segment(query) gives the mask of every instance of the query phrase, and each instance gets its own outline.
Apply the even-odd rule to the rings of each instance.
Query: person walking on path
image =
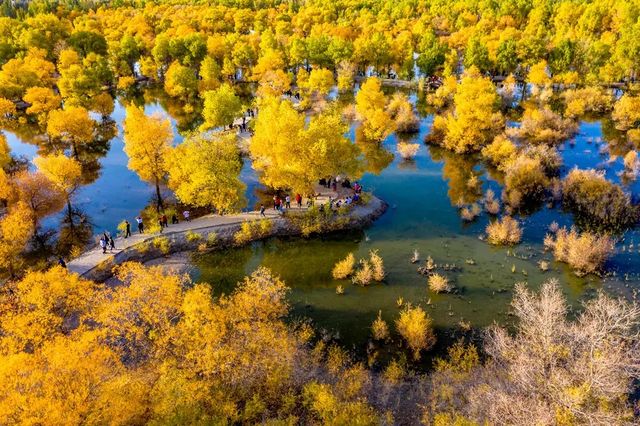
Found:
[[[124,238],[127,238],[131,236],[131,226],[127,219],[126,221],[125,219],[125,233]]]
[[[106,243],[107,242],[108,244],[109,238],[109,233],[105,230],[103,233],[103,235]]]
[[[260,210],[260,216],[264,217],[266,216],[265,213],[265,206],[262,204],[261,203]]]
[[[64,260],[61,256],[59,256],[58,261],[58,265],[62,267],[62,268],[66,268],[66,264]]]
[[[100,239],[100,246],[102,249],[103,254],[106,254],[107,244],[107,243],[103,235]]]
[[[178,224],[179,222],[176,214],[174,213],[172,216],[172,224]]]
[[[110,236],[109,239],[109,249],[111,253],[114,249],[115,251],[115,242],[112,236]]]
[[[274,210],[277,210],[278,204],[278,199],[277,195],[274,195],[273,198],[274,208],[273,206]]]
[[[164,227],[168,227],[168,220],[166,215],[164,213],[161,218],[162,226]]]
[[[158,222],[160,229],[160,233],[163,233],[164,224],[162,218],[160,218],[159,217]]]
[[[187,210],[186,209],[183,213],[183,218],[184,216],[185,221],[189,222],[190,220],[190,212]]]
[[[290,209],[291,207],[291,200],[290,195],[287,195],[285,198],[285,205],[287,209]]]
[[[136,218],[138,229],[139,234],[142,234],[144,231],[144,225],[143,220],[141,216],[136,217]]]
[[[301,208],[302,206],[302,197],[298,192],[295,197],[298,208]]]

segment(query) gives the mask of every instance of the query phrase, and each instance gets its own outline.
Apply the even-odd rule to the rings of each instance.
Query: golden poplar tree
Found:
[[[54,110],[48,114],[47,132],[51,137],[59,139],[72,149],[74,157],[78,158],[79,148],[93,141],[94,137],[95,121],[91,119],[87,110],[81,107],[76,107],[70,106],[64,109]]]
[[[319,179],[331,176],[344,175],[352,177],[358,176],[361,171],[361,164],[358,148],[344,136],[347,127],[339,116],[333,113],[325,113],[312,117],[306,126],[304,114],[297,112],[289,101],[282,101],[272,97],[263,103],[255,125],[255,133],[251,140],[250,148],[254,168],[260,172],[264,183],[275,188],[287,188],[300,193],[310,193]]]
[[[142,180],[152,183],[156,188],[157,206],[158,211],[163,208],[163,203],[160,186],[164,181],[167,173],[166,160],[168,154],[171,149],[173,138],[173,132],[169,120],[158,115],[150,116],[145,115],[143,108],[132,105],[126,108],[126,117],[124,123],[124,151],[129,156],[128,168],[136,172]]]
[[[169,179],[168,184],[181,202],[196,206],[207,207],[222,211],[236,210],[244,205],[244,193],[246,186],[240,179],[240,172],[242,164],[235,135],[214,136],[209,138],[202,135],[198,135],[190,138],[172,150],[167,161]]]
[[[61,154],[44,157],[36,157],[33,161],[40,172],[53,183],[54,187],[64,195],[64,199],[67,205],[67,219],[73,228],[73,212],[71,202],[73,195],[80,186],[82,177],[82,167],[80,163],[73,158],[69,158]]]

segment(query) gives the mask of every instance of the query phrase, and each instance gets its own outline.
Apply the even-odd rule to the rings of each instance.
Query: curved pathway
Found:
[[[67,263],[67,268],[71,271],[82,275],[86,275],[104,261],[111,259],[116,255],[124,250],[144,242],[151,241],[155,238],[162,235],[169,236],[190,231],[196,231],[200,229],[220,227],[237,224],[247,221],[263,219],[257,210],[237,214],[223,215],[213,214],[195,218],[190,221],[185,221],[169,226],[163,230],[163,233],[147,233],[139,234],[135,229],[136,223],[132,221],[132,234],[130,238],[117,237],[114,241],[117,249],[104,253],[99,245],[85,252]],[[330,192],[324,189],[314,201],[318,205],[327,203],[329,197],[335,198],[339,195],[335,192]],[[265,212],[266,218],[273,220],[282,216],[272,208],[268,208]],[[292,205],[292,211],[306,211],[306,199],[303,199],[303,206],[300,210]]]

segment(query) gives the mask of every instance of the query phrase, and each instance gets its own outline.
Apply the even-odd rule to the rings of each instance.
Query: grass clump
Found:
[[[512,245],[517,244],[520,242],[522,235],[522,231],[517,221],[509,216],[504,216],[504,217],[489,224],[486,228],[488,242],[493,245]]]
[[[600,236],[596,234],[588,232],[579,233],[574,227],[569,230],[565,228],[561,228],[553,235],[549,234],[545,237],[544,244],[547,249],[552,249],[555,260],[569,264],[577,276],[583,276],[592,273],[599,273],[602,269],[607,259],[612,255],[614,248],[614,241],[610,236],[606,235]]]
[[[446,276],[436,273],[433,274],[428,277],[428,285],[430,290],[436,293],[447,293],[452,291],[453,287],[450,283],[448,278]]]
[[[343,279],[347,278],[353,274],[356,262],[353,253],[349,253],[346,258],[337,262],[334,267],[332,271],[332,275],[334,279]]]
[[[565,178],[563,182],[563,205],[575,213],[578,227],[601,231],[616,231],[623,230],[635,223],[638,217],[638,210],[631,202],[629,195],[625,194],[621,187],[607,180],[602,173],[592,170],[585,170],[573,169]]]
[[[427,315],[423,309],[418,306],[414,307],[408,304],[401,312],[399,317],[395,323],[398,333],[402,336],[408,347],[412,350],[414,359],[419,360],[421,351],[430,349],[435,343],[436,339],[432,324],[432,319]]]

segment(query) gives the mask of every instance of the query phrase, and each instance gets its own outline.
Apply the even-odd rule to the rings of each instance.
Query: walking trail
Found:
[[[190,230],[194,231],[205,228],[212,228],[241,223],[247,221],[264,219],[257,210],[236,214],[224,215],[212,214],[171,225],[164,229],[162,233],[150,233],[146,232],[142,234],[137,233],[136,224],[132,219],[132,235],[128,238],[119,237],[115,238],[115,250],[104,253],[98,243],[95,248],[88,250],[78,257],[68,262],[66,267],[71,271],[83,275],[90,271],[106,259],[115,255],[123,250],[146,241],[151,241],[159,235],[168,235],[185,232]],[[338,193],[321,188],[316,192],[320,194],[315,200],[315,205],[328,204],[329,197],[338,198]],[[265,212],[266,218],[273,219],[280,217],[280,213],[270,207]],[[301,209],[294,205],[296,200],[292,200],[292,210],[306,210],[307,199],[303,199]]]

